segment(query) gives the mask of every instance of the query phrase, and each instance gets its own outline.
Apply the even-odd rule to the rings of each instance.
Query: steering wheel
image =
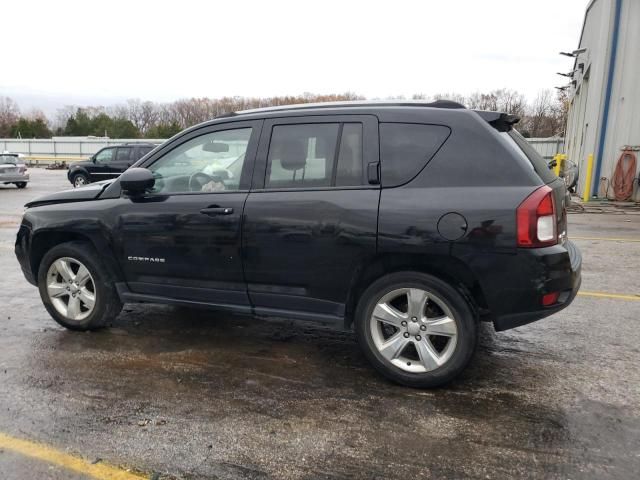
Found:
[[[203,186],[212,181],[215,181],[215,179],[207,174],[201,171],[197,171],[190,175],[189,179],[188,184],[189,191],[193,192],[197,191],[201,191]],[[204,181],[201,183],[199,180],[196,187],[194,188],[196,178],[201,177]]]

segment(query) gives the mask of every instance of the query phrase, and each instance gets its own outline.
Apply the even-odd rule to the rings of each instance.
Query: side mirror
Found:
[[[96,163],[96,155],[92,155],[94,156],[91,156],[89,160],[93,163]]]
[[[135,195],[144,194],[146,191],[154,186],[155,180],[151,171],[145,168],[131,168],[124,171],[120,177],[120,184],[122,191],[130,195]]]

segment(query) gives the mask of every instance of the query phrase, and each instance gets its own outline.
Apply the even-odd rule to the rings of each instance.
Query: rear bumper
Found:
[[[514,328],[537,321],[554,314],[562,310],[571,304],[578,292],[581,284],[581,279],[579,276],[577,285],[573,289],[563,292],[557,304],[549,307],[529,312],[510,314],[495,318],[493,322],[496,331],[502,331]]]
[[[17,174],[6,174],[0,175],[0,183],[15,183],[28,182],[29,180],[29,175],[27,174],[19,174],[15,173]]]
[[[581,272],[582,258],[579,249],[569,240],[563,244],[544,248],[519,251],[510,270],[517,273],[498,289],[493,288],[491,304],[500,306],[495,308],[490,305],[495,331],[502,331],[517,327],[542,319],[560,311],[570,305],[578,293],[581,283]],[[542,296],[553,292],[560,292],[558,301],[550,306],[542,306]]]

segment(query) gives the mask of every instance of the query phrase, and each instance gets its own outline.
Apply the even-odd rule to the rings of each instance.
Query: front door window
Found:
[[[153,172],[156,180],[153,192],[168,194],[173,193],[238,191],[246,152],[253,128],[243,128],[212,132],[194,138],[180,145],[162,157],[148,168]]]

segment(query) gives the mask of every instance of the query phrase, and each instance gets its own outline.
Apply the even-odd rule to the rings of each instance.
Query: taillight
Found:
[[[557,244],[557,227],[555,205],[552,189],[546,185],[537,189],[524,200],[517,209],[517,238],[519,247],[532,248],[542,247]]]
[[[558,302],[560,292],[552,292],[542,296],[542,298],[541,302],[543,306],[549,306],[553,305]]]
[[[27,169],[27,167],[23,165],[19,167],[19,173],[26,173]]]

